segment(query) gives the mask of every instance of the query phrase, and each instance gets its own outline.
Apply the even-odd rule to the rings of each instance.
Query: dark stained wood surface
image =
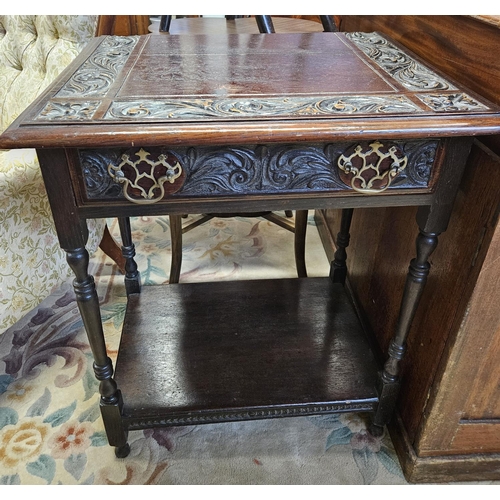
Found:
[[[343,16],[340,25],[341,30],[349,31],[353,29],[382,32],[397,40],[435,67],[439,68],[451,77],[500,105],[500,88],[498,84],[500,77],[500,69],[498,63],[498,55],[493,42],[498,36],[498,27],[478,22],[470,16],[405,16],[381,15],[379,16]]]
[[[452,335],[445,350],[438,375],[441,381],[439,391],[433,392],[428,411],[429,416],[419,434],[418,448],[421,456],[469,454],[497,454],[500,450],[500,371],[498,360],[500,349],[500,317],[498,305],[500,292],[499,283],[500,226],[498,222],[498,210],[500,199],[497,187],[500,180],[500,159],[485,154],[482,149],[476,147],[470,161],[471,171],[464,180],[468,190],[462,190],[456,224],[452,229],[450,245],[456,235],[455,230],[460,231],[466,244],[475,251],[465,255],[467,275],[458,277],[462,283],[458,287],[461,296],[458,302],[460,314],[455,318],[451,329]],[[483,179],[485,173],[493,182],[486,186]],[[458,283],[450,281],[446,284],[449,290]]]
[[[375,386],[377,367],[367,341],[342,286],[333,283],[326,277],[281,280],[262,280],[184,284],[143,287],[141,294],[130,296],[116,368],[116,379],[126,397],[124,411],[126,417],[152,417],[163,413],[184,414],[202,410],[220,410],[277,407],[302,407],[313,413],[313,408],[335,403],[364,405],[367,409],[377,401]]]
[[[121,36],[149,34],[149,16],[139,15],[100,15],[99,17],[96,36],[107,35],[116,35]]]
[[[449,78],[422,65],[416,56],[406,54],[392,42],[376,34],[351,36],[339,33],[283,33],[247,35],[147,35],[137,38],[117,39],[102,37],[95,40],[63,74],[55,85],[38,99],[1,137],[0,148],[12,148],[21,140],[26,147],[80,147],[97,140],[101,146],[172,144],[189,141],[195,144],[240,144],[260,142],[279,142],[291,137],[298,141],[391,138],[492,134],[500,130],[499,107],[458,86]],[[88,79],[96,70],[104,76],[96,81]],[[397,64],[386,62],[391,57],[397,57]],[[113,48],[107,53],[107,43]]]
[[[291,96],[306,95],[393,93],[397,90],[384,76],[376,74],[361,58],[347,57],[351,49],[343,40],[328,33],[307,33],[303,34],[271,34],[263,36],[242,34],[237,37],[220,35],[180,36],[154,36],[149,39],[133,69],[124,82],[115,99],[178,97],[183,96],[209,97],[262,96]]]
[[[489,286],[485,298],[477,298],[476,306],[490,304],[493,308],[489,314],[481,313],[465,323],[470,297],[497,223],[500,175],[499,162],[485,152],[476,144],[473,148],[457,198],[448,230],[439,239],[439,244],[431,260],[432,267],[426,289],[408,340],[408,349],[402,369],[402,388],[398,408],[404,427],[408,442],[417,449],[420,457],[463,455],[479,452],[477,446],[482,446],[481,453],[498,453],[498,439],[488,439],[480,431],[474,439],[471,424],[467,427],[469,442],[456,435],[462,413],[489,419],[491,427],[499,420],[495,408],[498,401],[498,368],[491,369],[492,360],[499,356],[495,347],[495,316],[498,291]],[[348,249],[349,281],[380,346],[380,352],[385,352],[396,324],[399,304],[408,265],[406,257],[414,251],[416,209],[410,207],[390,208],[355,209],[351,232],[351,243]],[[428,464],[424,459],[422,466],[426,472],[413,477],[430,481],[447,476],[440,473],[440,461]],[[340,225],[340,211],[328,211],[326,217],[331,233],[336,234]],[[459,345],[454,353],[454,339],[458,332],[469,350],[476,352],[458,365],[454,365],[467,353]],[[464,478],[471,464],[466,461],[461,469],[455,468],[455,476],[448,474],[448,480]],[[448,372],[445,386],[433,384],[441,371]],[[495,461],[490,472],[484,460],[484,476],[475,476],[491,479]],[[473,383],[473,375],[478,369],[482,380]],[[447,370],[446,363],[451,355],[453,362]],[[478,322],[479,318],[490,323],[487,327]],[[454,472],[450,465],[447,474]],[[457,466],[463,462],[457,457]],[[479,341],[483,334],[487,340]],[[479,358],[482,362],[473,367]],[[432,409],[431,418],[426,413]],[[489,279],[495,281],[494,273]],[[481,468],[475,467],[477,475]]]
[[[341,31],[380,31],[390,36],[409,49],[462,84],[484,96],[493,102],[500,104],[500,68],[498,61],[499,32],[498,16],[405,16],[380,15],[376,16],[342,16],[339,23]],[[487,137],[488,146],[500,155],[500,136]]]

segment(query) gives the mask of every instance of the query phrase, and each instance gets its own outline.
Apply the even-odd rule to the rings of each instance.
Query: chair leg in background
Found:
[[[182,215],[169,215],[170,224],[171,244],[171,266],[169,282],[170,284],[179,282],[182,260]]]

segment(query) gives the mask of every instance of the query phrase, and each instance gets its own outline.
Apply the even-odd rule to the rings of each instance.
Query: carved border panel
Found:
[[[81,121],[92,120],[95,112],[102,102],[99,98],[104,98],[111,85],[115,82],[117,77],[139,40],[139,36],[107,36],[92,54],[72,76],[67,82],[47,104],[34,120],[39,121]],[[90,97],[94,99],[81,102],[73,99],[86,99]]]
[[[282,144],[223,147],[146,148],[79,150],[79,156],[84,182],[84,190],[88,200],[121,199],[140,204],[158,202],[165,199],[241,195],[257,195],[277,193],[333,193],[341,191],[355,191],[369,195],[396,189],[423,189],[428,188],[439,140],[422,141],[373,141],[357,143],[340,143],[292,145]]]
[[[137,36],[126,36],[122,37],[114,36],[108,36],[79,69],[74,74],[56,95],[57,98],[68,97],[104,97],[110,87],[115,81],[118,74],[125,64],[140,38]]]
[[[382,36],[377,33],[352,32],[346,33],[346,37],[351,41],[371,59],[379,67],[409,90],[455,90],[456,88],[450,83],[422,64],[411,57]]]
[[[425,111],[405,96],[399,95],[372,95],[368,96],[275,97],[259,98],[246,97],[242,98],[196,99],[162,99],[135,101],[114,101],[104,117],[105,120],[131,120],[135,119],[160,120],[194,120],[239,118],[292,117],[376,114],[421,113]]]
[[[377,33],[347,32],[346,37],[352,42],[376,65],[410,91],[433,91],[428,94],[417,94],[416,97],[433,111],[440,113],[448,113],[468,111],[483,111],[491,109],[485,105],[478,102],[470,96],[462,92],[457,92],[457,88],[450,82],[407,54],[382,36]]]
[[[163,98],[139,100],[130,99],[113,101],[99,122],[144,120],[151,121],[183,121],[219,119],[232,120],[255,118],[331,117],[345,115],[413,114],[433,112],[439,113],[488,110],[489,108],[464,93],[460,92],[449,82],[404,52],[377,33],[363,33],[356,32],[343,34],[356,46],[378,67],[410,91],[430,91],[434,93],[416,95],[417,100],[412,100],[402,93],[371,95],[340,95],[269,97],[195,98],[173,99]],[[93,120],[95,112],[103,102],[98,99],[103,99],[123,68],[139,40],[137,36],[122,37],[108,36],[37,116],[34,121],[69,122]]]
[[[422,95],[418,94],[415,96],[434,111],[440,113],[446,113],[475,110],[479,111],[488,110],[489,108],[466,94],[461,92],[458,93],[440,94],[431,93]]]

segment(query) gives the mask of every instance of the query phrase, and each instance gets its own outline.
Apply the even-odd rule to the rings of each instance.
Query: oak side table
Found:
[[[94,358],[94,372],[100,383],[100,406],[108,439],[118,457],[128,456],[127,431],[152,427],[355,411],[373,413],[372,434],[380,433],[393,412],[399,384],[399,363],[404,354],[406,337],[429,271],[429,258],[446,226],[474,135],[500,134],[500,109],[432,68],[381,33],[342,33],[97,37],[50,87],[0,137],[0,148],[36,148],[59,239],[75,275],[74,288]],[[129,222],[130,216],[324,209],[343,208],[343,217],[330,277],[141,286]],[[350,222],[354,207],[417,205],[416,256],[409,256],[409,269],[397,326],[383,368],[379,368],[344,287]],[[118,217],[126,263],[127,310],[115,368],[107,355],[94,279],[88,273],[87,218]]]

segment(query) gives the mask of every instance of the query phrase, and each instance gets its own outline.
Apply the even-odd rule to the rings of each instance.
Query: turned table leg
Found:
[[[134,259],[135,255],[135,246],[132,240],[131,232],[130,219],[127,217],[120,217],[118,219],[122,243],[122,253],[125,260],[125,286],[127,295],[135,293],[140,293],[141,284],[140,281],[140,275],[137,264]]]
[[[179,282],[182,260],[182,219],[180,215],[173,215],[169,215],[171,240],[171,267],[169,281],[170,284]]]
[[[417,223],[419,227],[419,234],[416,240],[416,257],[411,260],[408,272],[395,333],[389,345],[388,356],[383,369],[379,376],[379,404],[372,423],[370,430],[373,435],[381,435],[384,427],[390,420],[394,412],[400,384],[399,367],[405,353],[407,337],[421,297],[430,269],[429,258],[437,246],[438,236],[446,230],[451,216],[454,202],[468,155],[472,144],[472,138],[460,138],[446,139],[445,148],[447,152],[441,168],[441,172],[436,188],[437,194],[430,205],[420,207],[417,213]]]
[[[421,230],[416,241],[417,256],[411,260],[408,273],[395,334],[390,343],[388,353],[388,358],[379,377],[379,394],[380,402],[372,423],[371,432],[375,435],[381,435],[385,424],[389,421],[393,413],[400,385],[399,374],[399,365],[404,355],[406,347],[406,340],[424,288],[430,268],[428,259],[437,246],[438,234],[434,233],[427,233]]]
[[[109,444],[116,447],[115,454],[119,457],[127,456],[130,449],[127,441],[128,433],[122,422],[121,413],[123,404],[121,394],[113,377],[113,365],[107,354],[98,297],[93,277],[88,273],[89,255],[85,247],[88,237],[88,227],[85,220],[79,216],[77,202],[74,195],[74,190],[68,188],[72,183],[68,163],[79,164],[76,150],[48,149],[41,148],[37,153],[51,207],[60,246],[65,250],[67,261],[75,276],[73,283],[77,303],[84,325],[94,359],[93,365],[95,376],[99,380],[100,408]]]
[[[127,442],[127,430],[123,427],[121,419],[122,401],[121,394],[113,377],[113,370],[112,363],[107,354],[97,293],[93,277],[88,274],[89,254],[84,247],[70,250],[66,250],[68,263],[75,274],[73,285],[79,310],[85,327],[94,359],[93,367],[96,378],[100,381],[99,390],[101,397],[99,402],[109,444],[116,447],[115,452],[117,457],[124,457],[128,455],[130,448]]]
[[[353,213],[353,209],[342,209],[341,225],[340,230],[337,236],[336,246],[337,248],[334,255],[334,259],[331,264],[330,275],[331,280],[335,283],[340,283],[344,285],[347,277],[347,268],[346,261],[347,257],[346,248],[348,247],[350,239],[350,229]]]

